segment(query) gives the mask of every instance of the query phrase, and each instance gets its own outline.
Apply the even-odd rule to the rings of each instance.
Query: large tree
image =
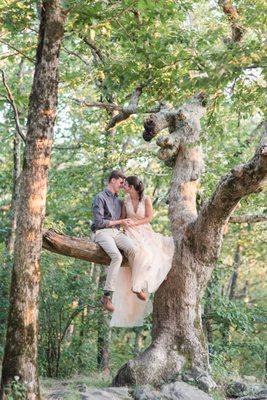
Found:
[[[30,99],[25,152],[23,169],[21,173],[16,237],[14,249],[14,259],[10,297],[10,304],[5,349],[3,362],[0,399],[5,399],[15,379],[18,379],[27,398],[32,400],[40,398],[37,368],[37,342],[38,302],[40,271],[40,257],[42,238],[42,227],[45,211],[47,184],[47,174],[51,151],[57,104],[59,51],[63,35],[63,29],[65,14],[61,8],[59,0],[46,0],[41,3],[40,12],[40,23],[35,71]]]
[[[197,212],[196,201],[199,179],[204,169],[204,163],[201,146],[198,144],[200,132],[200,119],[205,113],[203,94],[196,96],[180,107],[174,108],[165,104],[156,112],[151,114],[144,122],[144,139],[149,141],[161,131],[167,128],[170,135],[158,138],[157,143],[160,147],[158,157],[174,169],[169,197],[169,215],[175,248],[172,268],[168,276],[156,293],[154,301],[152,343],[144,352],[121,368],[113,381],[117,385],[144,383],[155,383],[179,373],[185,365],[189,368],[196,367],[207,370],[209,365],[207,348],[202,328],[200,303],[220,253],[224,227],[238,203],[244,196],[261,191],[267,175],[267,131],[265,126],[261,141],[252,159],[245,164],[238,165],[222,178],[210,199]],[[66,237],[49,231],[44,233],[44,247],[51,251],[99,263],[106,264],[108,259],[97,245],[83,239]]]

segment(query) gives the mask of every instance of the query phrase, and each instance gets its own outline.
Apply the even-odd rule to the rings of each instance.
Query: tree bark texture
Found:
[[[80,259],[102,265],[110,265],[110,258],[103,250],[99,245],[93,242],[87,238],[79,238],[73,237],[58,233],[56,231],[49,229],[51,230],[43,230],[43,248],[49,251],[59,254],[75,258]],[[128,261],[125,256],[124,256],[122,265],[126,265]]]
[[[14,250],[14,261],[12,275],[10,298],[10,305],[3,363],[1,387],[1,399],[7,398],[8,385],[17,377],[24,388],[26,398],[30,400],[40,399],[37,365],[37,336],[38,302],[40,271],[39,266],[42,241],[42,226],[45,213],[45,207],[47,187],[47,175],[50,158],[57,103],[58,71],[59,52],[62,39],[65,16],[61,9],[59,0],[50,0],[42,3],[35,71],[30,99],[25,154],[20,186],[17,229]]]

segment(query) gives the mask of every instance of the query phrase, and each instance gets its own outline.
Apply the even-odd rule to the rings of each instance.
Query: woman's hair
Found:
[[[139,200],[140,202],[143,198],[144,186],[142,182],[138,177],[134,176],[128,176],[130,177],[126,177],[125,181],[131,186],[133,186],[136,191],[138,192]]]

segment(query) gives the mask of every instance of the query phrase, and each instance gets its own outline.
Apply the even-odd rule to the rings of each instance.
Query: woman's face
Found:
[[[129,193],[131,190],[132,186],[129,185],[129,184],[125,179],[124,184],[124,189],[126,193]]]
[[[137,193],[137,192],[134,187],[133,185],[129,185],[129,183],[125,180],[124,184],[124,188],[125,192],[130,194],[133,193]]]

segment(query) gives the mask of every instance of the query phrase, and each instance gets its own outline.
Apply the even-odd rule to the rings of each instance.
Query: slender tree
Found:
[[[26,398],[30,400],[40,399],[37,365],[37,336],[38,300],[40,271],[39,267],[42,238],[42,224],[44,219],[47,187],[47,175],[50,158],[57,104],[59,51],[63,35],[63,29],[65,14],[61,8],[59,0],[46,0],[41,3],[40,23],[35,71],[30,99],[27,129],[26,145],[23,169],[21,173],[16,236],[14,248],[14,259],[10,297],[10,304],[3,364],[1,386],[1,399],[7,398],[8,389],[16,377],[24,388]]]

